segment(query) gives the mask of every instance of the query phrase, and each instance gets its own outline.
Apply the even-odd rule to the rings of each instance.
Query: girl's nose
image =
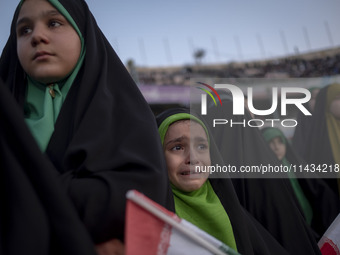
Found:
[[[47,36],[47,32],[45,28],[41,25],[36,25],[33,30],[31,36],[31,43],[33,47],[36,46],[41,43],[48,43],[49,41],[48,37]]]
[[[197,154],[193,148],[191,148],[190,151],[189,150],[186,156],[186,164],[194,165],[198,163],[199,161],[198,155]]]

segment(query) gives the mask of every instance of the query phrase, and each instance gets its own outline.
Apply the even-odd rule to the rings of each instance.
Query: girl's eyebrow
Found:
[[[184,136],[180,136],[182,137],[175,138],[167,142],[165,145],[166,146],[172,143],[180,142],[186,138]]]
[[[165,145],[166,146],[172,143],[175,143],[180,142],[187,138],[188,137],[182,136],[181,137],[175,138],[167,142]],[[207,142],[209,141],[205,138],[200,136],[195,137],[194,138],[193,137],[194,141],[199,142]]]
[[[199,136],[195,137],[194,136],[194,140],[198,142],[208,142],[208,141],[205,137]]]
[[[51,16],[57,16],[61,15],[59,11],[55,10],[48,10],[50,11],[46,11],[42,12],[40,16],[44,17]],[[18,20],[16,24],[16,26],[18,26],[23,23],[28,22],[31,20],[29,17],[25,17],[18,19]]]

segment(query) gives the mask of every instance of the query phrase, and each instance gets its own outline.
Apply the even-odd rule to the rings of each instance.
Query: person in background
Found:
[[[294,192],[288,179],[284,177],[282,173],[274,173],[263,175],[260,173],[250,173],[238,171],[243,167],[251,166],[269,166],[273,168],[282,164],[280,162],[269,148],[257,126],[253,127],[246,125],[248,121],[251,117],[246,109],[243,115],[233,115],[233,101],[229,99],[222,99],[223,105],[219,107],[212,107],[208,108],[207,115],[201,116],[211,129],[211,136],[216,143],[218,151],[225,163],[235,168],[236,172],[231,180],[241,205],[291,254],[320,254],[320,251],[315,240],[315,236],[307,224],[299,207]],[[212,126],[213,119],[224,119],[228,120],[228,124]],[[231,120],[235,123],[231,126]]]
[[[304,160],[309,164],[313,164],[323,166],[327,166],[325,172],[319,173],[320,175],[333,191],[339,198],[339,174],[336,172],[340,163],[340,94],[340,84],[334,83],[322,88],[318,94],[314,110],[310,124],[310,128],[306,131],[309,138],[302,144],[304,149]]]
[[[304,168],[306,164],[296,153],[281,130],[277,128],[268,127],[261,130],[262,133],[269,146],[283,165],[288,167],[288,169],[297,169],[297,171],[288,172],[287,175],[294,191],[299,205],[300,206],[307,224],[312,228],[315,233],[316,239],[318,241],[338,214],[340,206],[337,198],[325,182],[319,178],[308,178],[308,173],[304,173],[300,171],[300,165]],[[296,166],[293,168],[289,166]]]
[[[284,166],[290,167],[291,162],[287,159],[286,154],[289,145],[287,140],[282,131],[277,128],[269,127],[270,128],[265,128],[261,130],[263,136],[266,141],[271,149]],[[308,225],[310,225],[313,217],[313,212],[311,206],[302,189],[298,181],[294,172],[288,172],[289,180],[291,184],[295,194],[302,209],[305,218]],[[301,164],[296,164],[299,165]]]

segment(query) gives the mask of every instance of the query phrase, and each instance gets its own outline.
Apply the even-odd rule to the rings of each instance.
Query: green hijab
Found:
[[[293,189],[295,194],[302,209],[307,223],[311,225],[313,214],[312,208],[301,187],[294,173],[292,172],[288,172],[288,176]],[[284,166],[290,166],[290,162],[287,160],[286,156],[287,154],[288,142],[286,138],[280,129],[276,128],[271,128],[271,127],[264,129],[262,133],[264,138],[268,144],[273,138],[279,137],[281,140],[286,146],[286,154],[281,161]]]
[[[84,60],[86,50],[85,49],[85,45],[83,37],[78,27],[73,19],[67,11],[58,0],[48,0],[68,21],[79,35],[81,43],[81,49],[80,56],[76,65],[72,72],[61,80],[54,83],[48,86],[37,81],[28,76],[27,81],[27,92],[25,102],[25,119],[27,124],[39,146],[41,151],[45,151],[52,135],[54,131],[54,127],[63,103],[81,67]],[[21,0],[20,5],[25,1]]]
[[[185,192],[177,188],[171,184],[172,190],[174,196],[175,210],[178,216],[192,223],[224,243],[233,249],[237,251],[236,243],[231,223],[228,215],[215,192],[214,191],[208,179],[200,189],[190,192]],[[197,122],[203,127],[209,140],[208,130],[202,121],[193,115],[186,113],[178,113],[168,116],[159,126],[159,133],[163,145],[165,136],[170,125],[175,122],[182,120],[187,120],[189,119]]]

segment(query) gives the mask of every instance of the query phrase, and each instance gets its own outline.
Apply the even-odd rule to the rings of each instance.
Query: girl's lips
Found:
[[[200,171],[190,170],[186,170],[181,172],[180,171],[180,175],[185,175],[183,176],[197,174],[201,174],[201,172]]]
[[[50,56],[51,56],[53,55],[49,53],[44,51],[39,51],[41,52],[38,52],[34,55],[33,60],[38,60],[46,58]]]

